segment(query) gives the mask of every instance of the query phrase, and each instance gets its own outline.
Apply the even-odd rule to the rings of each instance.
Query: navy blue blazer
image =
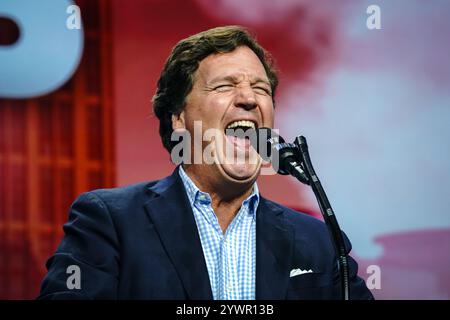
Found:
[[[206,265],[194,217],[183,184],[176,169],[172,175],[161,180],[148,183],[143,183],[121,188],[97,190],[82,194],[72,205],[68,222],[63,226],[65,234],[56,252],[47,262],[48,272],[43,281],[39,298],[44,299],[213,299]],[[256,216],[256,299],[340,299],[339,278],[334,250],[325,224],[321,221],[278,204],[261,197]],[[351,283],[351,299],[373,299],[362,278],[357,277],[357,263],[350,257]],[[67,281],[71,274],[67,272],[67,268],[72,265],[79,266],[81,288],[68,289]],[[290,277],[292,269],[310,270],[314,272]],[[345,236],[349,252],[352,246]]]

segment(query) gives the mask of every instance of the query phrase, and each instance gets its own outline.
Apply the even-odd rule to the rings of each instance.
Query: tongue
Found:
[[[246,148],[249,144],[249,143],[248,139],[244,138],[241,138],[234,136],[227,135],[227,140],[228,138],[230,142],[237,146],[241,148]]]

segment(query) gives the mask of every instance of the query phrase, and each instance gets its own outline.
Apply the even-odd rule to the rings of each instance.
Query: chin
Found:
[[[224,179],[230,182],[241,184],[253,182],[257,179],[260,171],[260,162],[257,164],[244,164],[240,165],[234,164],[217,164],[219,171]]]
[[[245,183],[254,182],[260,173],[261,159],[256,152],[251,146],[247,146],[246,150],[240,149],[241,155],[246,155],[240,160],[243,162],[237,162],[237,159],[233,158],[237,151],[236,146],[234,146],[234,152],[232,157],[227,157],[226,152],[227,140],[224,135],[222,140],[220,140],[221,144],[215,146],[215,151],[216,163],[218,170],[224,179],[230,182],[239,183]]]
[[[233,179],[240,180],[247,180],[255,176],[255,174],[259,171],[259,167],[256,165],[243,164],[241,165],[234,164],[232,165],[224,164],[220,166],[222,166],[224,173]]]

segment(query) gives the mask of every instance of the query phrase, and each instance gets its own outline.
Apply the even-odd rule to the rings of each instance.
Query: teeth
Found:
[[[238,127],[246,127],[254,129],[256,128],[255,123],[251,121],[245,120],[241,120],[239,121],[235,121],[228,125],[226,129],[232,129]]]

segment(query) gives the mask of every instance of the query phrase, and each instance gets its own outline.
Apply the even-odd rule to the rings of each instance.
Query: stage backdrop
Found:
[[[36,295],[45,260],[55,248],[61,236],[61,225],[66,218],[69,204],[79,192],[101,186],[121,185],[164,177],[173,170],[168,154],[162,147],[158,133],[158,123],[151,111],[151,100],[160,71],[173,45],[182,38],[211,27],[234,24],[246,26],[255,33],[260,43],[272,53],[280,71],[280,85],[277,98],[276,125],[288,141],[301,133],[308,138],[312,159],[341,224],[353,243],[353,254],[360,264],[360,275],[367,279],[374,271],[381,277],[379,282],[371,278],[375,297],[383,299],[450,299],[450,293],[450,92],[450,44],[450,4],[446,1],[433,0],[424,5],[419,0],[375,1],[324,1],[282,0],[278,1],[136,0],[130,1],[115,0],[111,1],[75,1],[80,6],[84,24],[81,29],[66,35],[74,47],[60,45],[45,34],[40,37],[43,47],[49,49],[43,58],[50,68],[61,62],[59,67],[70,81],[60,89],[57,85],[42,97],[14,98],[5,95],[0,103],[0,298],[29,298]],[[50,15],[59,22],[51,30],[62,28],[66,33],[67,6],[74,2],[48,0],[31,9],[26,1],[3,1],[0,5],[0,26],[9,36],[0,38],[0,54],[16,62],[18,71],[23,61],[12,58],[11,48],[20,48],[26,39],[25,24],[20,21],[30,19],[25,13],[32,9],[38,26]],[[260,179],[262,194],[274,200],[318,217],[318,209],[311,191],[287,177],[271,176]],[[0,76],[0,95],[8,83],[10,91],[19,87],[9,85],[20,76]],[[21,72],[46,74],[39,63],[31,64]],[[19,17],[7,11],[20,6]],[[6,70],[6,60],[0,58],[0,70]],[[70,61],[59,61],[71,55]],[[61,75],[60,85],[66,81]]]

